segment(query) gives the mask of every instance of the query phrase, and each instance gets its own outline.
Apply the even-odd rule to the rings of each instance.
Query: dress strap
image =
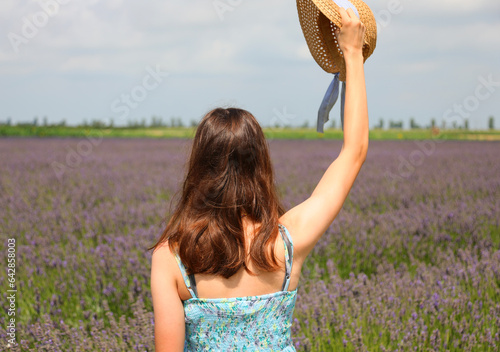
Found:
[[[197,291],[196,284],[194,276],[194,274],[187,275],[187,271],[184,265],[181,261],[179,256],[177,252],[174,252],[175,256],[177,262],[183,277],[186,286],[192,297],[193,298],[197,298]]]
[[[279,224],[280,232],[284,242],[285,246],[285,257],[286,261],[285,263],[286,273],[282,287],[282,291],[287,291],[289,286],[292,266],[293,260],[293,243],[290,235],[288,231],[285,226]],[[284,231],[285,235],[282,235]]]

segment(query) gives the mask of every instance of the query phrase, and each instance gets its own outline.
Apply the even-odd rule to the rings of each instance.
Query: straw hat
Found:
[[[375,48],[377,35],[377,27],[374,15],[368,6],[362,0],[297,0],[297,5],[300,24],[310,51],[316,62],[328,73],[339,73],[339,77],[340,81],[345,81],[345,63],[336,43],[334,31],[335,27],[341,28],[341,16],[339,12],[339,6],[345,8],[352,8],[360,20],[366,26],[365,43],[363,49],[364,62],[372,54]]]

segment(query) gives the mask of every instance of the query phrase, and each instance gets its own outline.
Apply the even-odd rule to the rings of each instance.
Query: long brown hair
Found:
[[[234,108],[217,108],[207,113],[200,122],[194,138],[186,177],[183,184],[181,197],[160,239],[150,250],[166,240],[172,250],[177,251],[189,274],[202,273],[232,277],[242,266],[249,274],[254,275],[247,266],[246,256],[247,250],[242,220],[245,215],[256,227],[257,231],[251,241],[249,256],[256,267],[264,271],[274,271],[279,268],[274,253],[274,245],[278,232],[278,219],[284,212],[276,191],[273,171],[267,142],[259,123],[252,114],[245,110]]]

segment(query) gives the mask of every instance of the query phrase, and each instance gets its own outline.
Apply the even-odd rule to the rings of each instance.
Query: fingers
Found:
[[[347,10],[344,8],[339,6],[339,12],[341,16],[342,20],[343,23],[350,20],[355,20],[353,21],[359,20],[352,8],[348,8]]]
[[[357,17],[353,10],[350,8],[349,7],[346,11],[346,12],[349,16],[351,19],[355,19],[356,18],[357,20]]]
[[[353,26],[358,27],[360,27],[363,32],[364,32],[365,28],[364,24],[361,21],[356,15],[354,11],[350,8],[349,7],[346,11],[344,8],[339,7],[339,13],[341,14],[342,20],[341,27],[349,26],[349,27]]]
[[[345,9],[339,6],[338,10],[341,17],[341,25],[334,29],[334,34],[338,41],[339,47],[342,53],[353,53],[356,55],[362,52],[362,48],[364,43],[365,27],[352,8]]]
[[[345,9],[345,8],[339,6],[339,13],[340,13],[342,17],[346,17],[346,19],[353,18],[358,18],[352,9],[352,8]]]
[[[341,16],[341,21],[343,25],[350,17],[348,13],[347,13],[345,9],[339,6],[339,12]]]

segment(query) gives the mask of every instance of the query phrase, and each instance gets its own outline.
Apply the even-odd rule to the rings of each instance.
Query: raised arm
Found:
[[[368,147],[369,134],[367,101],[364,74],[362,49],[364,38],[365,28],[351,9],[346,10],[340,8],[342,19],[342,28],[337,34],[338,41],[344,56],[346,67],[346,92],[344,112],[344,141],[339,155],[328,168],[309,198],[283,215],[279,220],[289,229],[294,241],[295,257],[304,260],[338,214],[365,160]]]

